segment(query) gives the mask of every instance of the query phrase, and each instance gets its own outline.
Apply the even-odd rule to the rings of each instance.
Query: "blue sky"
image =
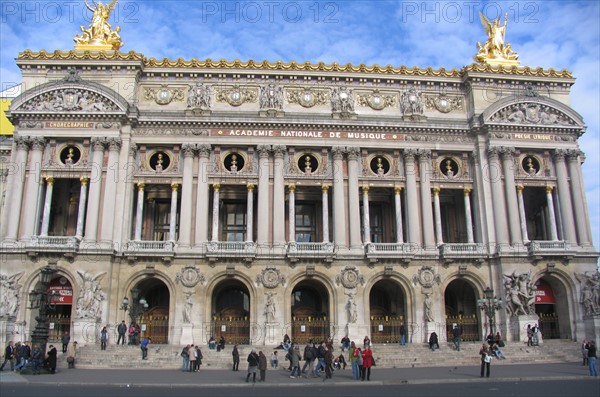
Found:
[[[485,41],[486,37],[477,14],[482,11],[491,19],[508,13],[509,17],[506,39],[520,56],[521,65],[570,70],[578,80],[572,90],[572,107],[583,116],[588,128],[579,143],[586,156],[584,175],[595,247],[600,249],[600,6],[598,1],[438,1],[212,1],[130,1],[120,0],[110,21],[113,26],[120,25],[124,46],[121,51],[135,50],[148,57],[169,58],[227,59],[340,63],[456,68],[473,63],[477,41]],[[73,49],[73,38],[81,25],[89,25],[90,15],[81,0],[33,1],[12,1],[0,0],[0,89],[5,89],[20,82],[20,73],[13,60],[24,49],[39,50]]]

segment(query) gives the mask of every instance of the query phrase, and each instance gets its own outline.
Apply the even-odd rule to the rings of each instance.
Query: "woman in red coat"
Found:
[[[362,354],[364,371],[362,380],[364,381],[364,376],[366,372],[366,376],[368,382],[370,379],[371,368],[373,365],[373,359],[372,350],[371,350],[369,345],[367,345],[363,351]]]

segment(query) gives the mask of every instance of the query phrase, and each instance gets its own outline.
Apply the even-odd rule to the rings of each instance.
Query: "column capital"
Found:
[[[215,183],[211,186],[213,186],[214,191],[218,192],[220,188],[220,184],[219,183]]]
[[[500,151],[500,147],[496,146],[489,146],[487,150],[489,160],[490,159],[498,159],[499,157]]]
[[[95,151],[102,151],[105,149],[106,143],[107,143],[105,138],[101,137],[92,137],[91,140],[92,150]]]
[[[563,162],[567,156],[568,154],[568,150],[564,149],[556,149],[552,152],[552,156],[555,161],[559,162]]]
[[[420,161],[426,161],[431,159],[431,150],[427,149],[417,149],[417,156],[418,156]]]
[[[89,179],[86,177],[81,177],[80,180],[82,186],[86,186],[88,183]]]
[[[259,145],[257,146],[257,150],[259,153],[259,158],[263,159],[264,158],[268,158],[272,149],[270,145]]]
[[[414,161],[415,158],[417,154],[417,150],[415,149],[404,149],[403,152],[403,156],[406,161]]]
[[[31,142],[32,151],[33,150],[42,151],[44,148],[46,144],[46,139],[42,137],[32,137],[30,142]]]
[[[333,146],[331,149],[332,154],[334,159],[340,160],[343,159],[343,155],[345,151],[345,148],[342,146]]]
[[[518,192],[522,192],[524,190],[524,186],[522,185],[517,185],[516,188]]]
[[[52,186],[54,184],[55,180],[53,177],[46,177],[45,179],[48,186]]]
[[[137,184],[138,190],[138,191],[142,192],[143,190],[144,192],[145,184],[143,183],[139,183]]]
[[[515,148],[511,147],[500,147],[499,150],[502,156],[502,159],[505,160],[513,160],[513,159],[515,152]]]
[[[295,192],[295,188],[296,188],[295,184],[289,184],[288,187],[289,192]]]
[[[185,158],[190,157],[194,157],[196,150],[196,148],[194,144],[192,144],[186,143],[182,145],[182,150],[184,157]]]
[[[122,141],[121,138],[115,137],[111,138],[109,138],[107,144],[108,142],[109,151],[119,151],[122,145]]]
[[[200,158],[208,158],[210,154],[211,149],[211,145],[209,144],[200,144],[196,146],[198,154]]]
[[[273,153],[275,158],[283,158],[286,152],[286,148],[287,149],[285,145],[273,145],[272,148]]]
[[[322,188],[322,192],[327,193],[329,191],[330,187],[330,186],[325,184],[320,188]]]
[[[255,188],[255,185],[251,183],[248,183],[247,186],[247,191],[249,192],[253,192]]]
[[[358,147],[347,147],[346,150],[347,155],[349,160],[358,160],[360,157],[360,148]]]
[[[31,143],[31,141],[30,137],[26,136],[24,136],[14,137],[14,141],[18,150],[29,151]]]
[[[403,188],[402,186],[396,186],[395,188],[394,186],[394,191],[395,195],[400,195]]]
[[[179,186],[180,185],[176,182],[172,182],[174,183],[171,183],[171,188],[173,192],[176,192],[178,190]]]
[[[438,187],[433,187],[432,189],[434,196],[438,196],[440,192],[440,188]]]
[[[554,189],[554,186],[550,185],[548,186],[546,186],[546,191],[547,193],[551,193]]]
[[[579,156],[580,156],[584,157],[584,153],[581,151],[577,149],[568,149],[566,154],[568,161],[572,161],[574,162],[578,161]]]
[[[361,188],[363,193],[367,193],[368,194],[370,187],[368,185],[365,185],[361,186]]]
[[[465,194],[463,195],[468,197],[470,194],[472,190],[473,189],[468,188],[464,188],[463,193]]]

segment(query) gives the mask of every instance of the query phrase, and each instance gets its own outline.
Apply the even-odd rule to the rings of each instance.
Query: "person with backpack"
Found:
[[[303,355],[303,359],[305,362],[301,372],[302,374],[306,374],[306,371],[307,367],[312,375],[314,371],[313,367],[314,361],[314,357],[312,351],[312,347],[310,343],[305,346]],[[306,375],[303,377],[307,378],[307,376]]]

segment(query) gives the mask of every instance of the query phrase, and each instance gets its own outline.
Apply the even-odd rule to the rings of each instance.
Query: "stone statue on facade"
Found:
[[[113,30],[108,21],[112,12],[116,6],[118,0],[112,0],[109,4],[105,5],[100,2],[95,3],[93,7],[89,5],[87,1],[84,0],[85,6],[93,13],[91,23],[87,29],[83,26],[80,27],[82,35],[77,34],[74,38],[76,44],[75,48],[82,50],[88,49],[105,50],[118,50],[122,47],[123,43],[119,34],[121,28],[118,26]]]
[[[209,86],[198,82],[195,86],[190,85],[188,89],[188,93],[187,108],[198,108],[202,110],[210,110],[211,106],[211,95]]]
[[[430,293],[426,293],[425,295],[424,306],[425,311],[424,312],[425,316],[425,320],[428,322],[432,322],[434,321],[433,314],[432,310],[433,302],[431,298],[431,294]]]
[[[16,317],[19,307],[19,296],[22,285],[18,283],[23,274],[22,272],[9,276],[0,273],[0,318]]]
[[[518,275],[514,272],[510,275],[504,275],[504,282],[506,301],[506,309],[509,316],[528,315],[535,314],[535,286],[531,278],[531,271]]]
[[[101,273],[94,277],[89,273],[78,270],[77,273],[80,277],[82,281],[76,305],[76,313],[78,318],[91,318],[96,319],[101,317],[101,303],[106,299],[106,295],[102,290],[100,283],[106,272]]]
[[[272,109],[279,110],[283,108],[283,88],[272,83],[260,88],[259,105],[261,110],[265,110]]]
[[[412,87],[405,91],[401,94],[400,103],[400,107],[404,118],[419,119],[423,117],[423,104],[422,93],[413,87]]]
[[[479,42],[477,43],[478,51],[475,57],[476,61],[482,64],[518,64],[517,58],[520,56],[511,49],[511,45],[508,43],[505,44],[505,36],[508,19],[508,14],[505,14],[505,22],[503,26],[500,25],[500,18],[496,19],[492,22],[487,19],[484,14],[480,12],[480,19],[488,37],[487,41],[483,45]]]
[[[358,315],[357,310],[357,305],[355,301],[355,293],[349,292],[345,293],[345,295],[349,297],[346,304],[346,308],[348,316],[348,324],[352,324],[356,323]]]
[[[600,273],[598,272],[592,274],[586,273],[574,273],[581,286],[581,303],[584,307],[585,315],[596,315],[600,314]]]
[[[271,323],[275,321],[275,317],[276,313],[275,303],[273,297],[276,294],[273,292],[268,292],[266,293],[265,314],[267,323]]]
[[[188,324],[192,322],[191,320],[192,316],[191,317],[192,309],[193,305],[192,292],[186,292],[185,294],[186,296],[184,305],[183,310],[183,322],[187,324]]]
[[[335,113],[354,113],[354,99],[352,91],[346,87],[343,86],[334,88],[331,95],[331,101],[332,111]]]

